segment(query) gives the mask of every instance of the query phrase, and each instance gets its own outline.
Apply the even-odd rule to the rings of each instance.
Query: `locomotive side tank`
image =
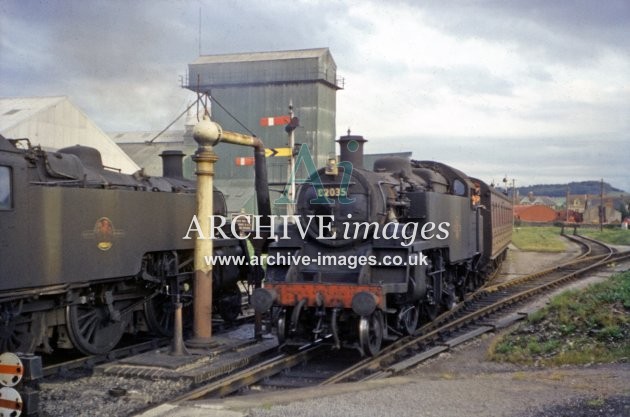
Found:
[[[392,157],[376,160],[373,171],[361,167],[364,138],[350,135],[340,138],[341,160],[336,170],[320,169],[299,190],[297,200],[298,223],[289,232],[289,237],[278,240],[270,246],[269,257],[274,262],[268,266],[265,288],[254,291],[251,303],[258,312],[272,310],[272,319],[281,343],[298,343],[331,334],[336,346],[347,345],[357,347],[363,354],[374,355],[379,352],[382,341],[414,332],[421,318],[431,320],[442,310],[452,308],[466,293],[481,285],[488,270],[496,266],[489,261],[503,255],[510,240],[494,241],[491,204],[495,195],[486,185],[445,164],[432,161],[413,161]],[[279,259],[301,259],[297,262],[279,263]]]
[[[10,141],[0,136],[0,196],[3,202],[0,208],[0,343],[3,350],[30,352],[74,347],[87,354],[102,354],[112,349],[126,332],[146,330],[168,335],[171,329],[171,313],[170,292],[185,291],[192,267],[192,253],[194,241],[181,239],[195,211],[195,183],[182,178],[181,155],[166,152],[165,177],[147,177],[142,172],[126,175],[104,167],[99,152],[92,148],[76,146],[48,153],[24,140]],[[237,281],[247,279],[250,271],[244,267],[227,266],[214,269],[215,306],[226,319],[233,319],[240,313],[241,297]],[[234,238],[214,241],[215,253],[227,255],[243,255],[247,248]],[[226,215],[226,206],[222,193],[214,190],[215,214]]]

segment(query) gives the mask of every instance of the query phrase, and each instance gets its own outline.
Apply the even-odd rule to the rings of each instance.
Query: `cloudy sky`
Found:
[[[195,96],[180,87],[179,79],[199,53],[199,14],[201,9],[201,53],[208,54],[329,47],[346,85],[337,95],[337,135],[349,129],[369,139],[368,152],[413,151],[415,159],[437,159],[488,181],[515,177],[517,185],[603,179],[630,192],[629,158],[630,134],[630,0],[397,1],[249,1],[227,0],[183,1],[41,1],[3,0],[0,4],[0,96],[66,95],[105,131],[163,129]]]

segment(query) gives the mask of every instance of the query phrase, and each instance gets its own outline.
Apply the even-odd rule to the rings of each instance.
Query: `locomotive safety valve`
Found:
[[[271,307],[278,297],[278,295],[276,291],[264,288],[256,288],[253,292],[251,298],[251,303],[256,313],[262,313],[268,311]]]
[[[368,316],[373,313],[376,309],[377,305],[377,298],[373,293],[362,291],[355,294],[352,299],[352,308],[355,313],[363,317]]]

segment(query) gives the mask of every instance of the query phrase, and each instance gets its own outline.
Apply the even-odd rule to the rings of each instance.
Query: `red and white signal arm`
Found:
[[[291,120],[291,117],[287,115],[283,115],[285,116],[265,117],[261,118],[260,121],[260,125],[264,127],[283,125],[289,124]]]
[[[6,352],[0,355],[0,384],[7,387],[12,387],[18,384],[23,377],[24,367],[18,356],[10,352]]]
[[[236,166],[253,166],[255,163],[255,158],[253,157],[235,157],[234,161]]]
[[[14,388],[8,387],[2,387],[0,390],[0,415],[3,416],[19,417],[21,415],[23,408],[23,402],[21,397],[19,393]]]

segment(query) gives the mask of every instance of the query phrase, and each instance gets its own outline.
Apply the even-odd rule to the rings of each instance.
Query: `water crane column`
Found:
[[[194,261],[194,269],[193,338],[186,342],[190,347],[208,347],[212,345],[211,339],[212,333],[212,265],[205,262],[204,256],[213,257],[213,243],[211,239],[195,239]],[[192,159],[197,165],[196,173],[197,177],[197,217],[201,231],[205,233],[210,230],[210,217],[213,213],[213,187],[214,165],[218,158],[213,149],[220,137],[221,129],[217,124],[208,121],[207,123],[199,123],[193,130],[193,137],[199,146]]]

